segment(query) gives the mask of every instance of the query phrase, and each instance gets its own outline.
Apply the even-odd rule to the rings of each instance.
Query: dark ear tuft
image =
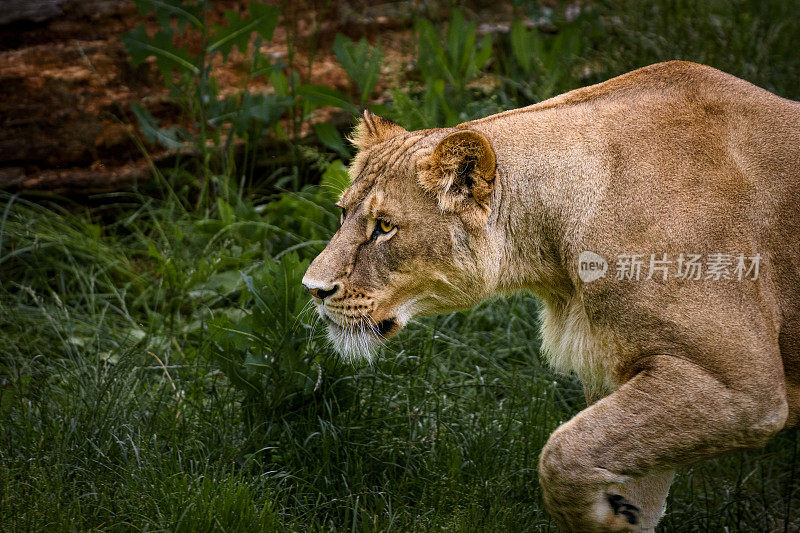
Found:
[[[423,188],[436,195],[441,209],[445,211],[458,211],[468,214],[473,218],[482,214],[484,219],[488,213],[491,193],[495,177],[495,154],[487,138],[478,132],[471,130],[460,130],[447,136],[439,142],[428,160],[420,168],[419,181]]]
[[[406,130],[392,121],[375,115],[368,110],[365,110],[362,117],[349,140],[361,151],[381,142],[406,132]]]

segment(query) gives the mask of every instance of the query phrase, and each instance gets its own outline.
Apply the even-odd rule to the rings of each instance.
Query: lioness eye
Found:
[[[345,209],[341,207],[341,211],[339,221],[339,226],[341,227],[343,224],[346,214]]]
[[[383,220],[379,220],[377,225],[380,230],[381,233],[388,233],[394,229],[394,226],[388,222]]]
[[[378,242],[382,242],[385,240],[391,238],[395,234],[397,227],[393,224],[382,219],[376,219],[374,229],[371,238]]]

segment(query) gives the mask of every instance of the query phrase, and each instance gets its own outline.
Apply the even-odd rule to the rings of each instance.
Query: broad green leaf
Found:
[[[248,291],[254,299],[257,306],[260,311],[265,312],[269,309],[269,304],[264,299],[262,294],[257,290],[252,276],[242,273],[242,279]]]
[[[277,25],[279,9],[273,6],[268,6],[262,3],[254,1],[249,4],[249,17],[245,20],[236,12],[231,10],[226,11],[224,15],[228,23],[227,27],[214,25],[215,36],[207,48],[208,53],[220,51],[225,59],[235,45],[242,53],[246,53],[251,35],[255,32],[266,41],[271,41],[274,30]]]
[[[252,353],[248,353],[245,359],[245,365],[252,368],[249,369],[253,371],[253,367],[259,367],[268,368],[273,365],[264,357],[257,357]]]
[[[325,122],[321,122],[314,125],[315,132],[319,141],[323,143],[327,147],[335,151],[343,157],[345,158],[349,158],[350,154],[339,132],[332,124]]]
[[[286,98],[279,98],[271,94],[258,94],[253,96],[241,110],[245,112],[246,116],[251,119],[259,122],[266,126],[269,126],[278,121],[285,111],[287,102]]]
[[[178,130],[174,125],[167,129],[158,128],[157,121],[148,110],[139,104],[135,102],[131,104],[131,110],[137,118],[143,134],[146,140],[151,143],[157,143],[169,149],[177,149],[185,146],[178,137]]]
[[[482,39],[476,50],[475,55],[474,64],[477,70],[479,70],[484,67],[491,57],[492,51],[492,41],[491,36],[487,34]]]
[[[451,64],[459,72],[464,72],[467,68],[472,51],[475,39],[475,23],[466,23],[463,13],[460,9],[455,9],[452,14],[447,34],[447,51],[451,59]]]
[[[299,87],[297,92],[303,99],[315,108],[328,106],[340,108],[355,114],[359,113],[357,109],[344,94],[332,88],[321,85],[304,84]]]
[[[391,116],[408,130],[423,129],[434,127],[437,125],[427,113],[424,113],[420,106],[411,99],[408,94],[398,89],[392,90],[392,97],[393,103]],[[384,113],[384,116],[388,114]]]
[[[417,65],[426,81],[444,75],[450,75],[444,72],[447,70],[447,63],[444,51],[439,41],[439,38],[435,28],[429,20],[421,18],[416,20],[415,25],[415,29],[419,39]]]
[[[346,72],[356,81],[360,67],[357,63],[358,58],[354,57],[355,53],[353,41],[343,34],[337,34],[334,39],[333,50],[339,62]]]
[[[343,34],[336,34],[333,49],[339,62],[360,89],[360,100],[362,104],[366,102],[373,90],[378,78],[383,59],[380,43],[373,49],[364,37],[356,44]]]
[[[520,20],[516,20],[512,25],[510,35],[510,42],[514,58],[527,76],[532,72],[533,64],[533,55],[534,51],[531,49],[529,32]]]
[[[221,219],[224,224],[229,225],[234,224],[235,218],[234,211],[232,207],[228,202],[221,198],[217,198],[217,208]]]
[[[201,29],[205,27],[202,21],[202,7],[199,3],[189,2],[182,0],[134,0],[140,12],[143,16],[152,11],[155,15],[160,26],[166,28],[171,26],[171,19],[175,19],[177,23],[177,27],[181,30],[189,23],[196,28]]]
[[[246,92],[242,94],[232,96],[225,99],[224,112],[213,118],[213,124],[217,124],[230,121],[238,135],[243,135],[255,128],[254,135],[261,135],[264,129],[271,127],[283,116],[290,102],[288,98],[281,97],[271,94],[256,94]]]
[[[150,56],[156,57],[158,67],[165,80],[169,83],[173,68],[177,68],[181,72],[189,73],[196,75],[200,73],[198,58],[189,54],[186,48],[176,48],[173,43],[173,29],[161,29],[151,38],[147,33],[144,24],[120,38],[127,50],[134,66],[140,65]]]
[[[242,288],[242,281],[240,272],[237,270],[230,270],[216,273],[207,278],[203,278],[200,282],[193,285],[188,293],[190,297],[196,298],[230,294]]]
[[[288,97],[290,92],[288,79],[284,73],[278,70],[276,70],[271,73],[270,77],[270,81],[272,85],[276,95],[280,97]]]

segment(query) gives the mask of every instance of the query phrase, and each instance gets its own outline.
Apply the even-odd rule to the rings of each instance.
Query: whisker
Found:
[[[298,322],[300,322],[303,315],[309,312],[312,308],[313,304],[313,300],[309,300],[297,314],[296,314],[293,326],[296,326]]]
[[[379,343],[383,346],[385,346],[387,340],[385,336],[381,334],[377,323],[374,318],[367,314],[362,310],[359,309],[360,314],[367,319],[369,326],[371,330],[375,335],[378,339]]]
[[[462,288],[457,285],[453,283],[444,275],[441,275],[437,278],[444,283],[463,298],[463,303],[467,305],[474,300]],[[442,299],[435,295],[431,295],[438,299]]]

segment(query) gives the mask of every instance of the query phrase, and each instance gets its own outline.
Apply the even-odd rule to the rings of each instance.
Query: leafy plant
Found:
[[[227,26],[207,23],[208,2],[187,0],[136,0],[141,13],[153,12],[162,27],[151,37],[143,25],[121,37],[135,66],[153,56],[173,101],[180,107],[183,120],[179,124],[165,127],[141,104],[132,104],[132,111],[138,120],[146,141],[174,150],[191,147],[200,162],[200,195],[197,203],[210,210],[216,207],[213,197],[223,196],[231,204],[238,193],[236,183],[242,179],[245,171],[251,172],[264,136],[271,133],[280,138],[287,138],[280,119],[299,115],[303,121],[318,107],[333,106],[356,114],[358,109],[345,94],[326,86],[301,83],[298,74],[279,62],[273,63],[258,50],[262,42],[271,40],[278,21],[279,9],[254,1],[249,4],[247,17],[229,9],[224,14]],[[211,66],[214,55],[225,61],[235,48],[249,57],[249,69],[244,82],[261,76],[268,84],[272,91],[253,93],[243,88],[228,96],[222,96]],[[329,125],[316,125],[315,129],[320,141],[343,157],[350,157],[349,152],[339,132]],[[367,77],[355,72],[367,95],[374,85],[374,70],[380,66],[380,54],[371,53],[367,62],[370,66]],[[202,45],[196,54],[174,44],[177,38],[198,40]],[[341,45],[352,52],[348,59],[362,61],[362,47],[351,48]],[[233,149],[237,142],[246,149],[242,159]],[[289,143],[297,162],[301,156],[295,144]]]
[[[339,62],[360,90],[359,102],[362,106],[366,103],[373,91],[379,75],[384,55],[379,42],[376,47],[372,48],[364,37],[357,44],[342,34],[337,34],[334,40],[333,50]]]
[[[310,405],[319,405],[319,398],[335,380],[338,366],[335,358],[299,318],[308,305],[307,293],[302,289],[301,280],[309,261],[300,261],[295,252],[284,255],[278,263],[268,263],[258,276],[243,275],[247,300],[253,304],[252,312],[235,322],[225,315],[217,316],[208,321],[209,342],[206,346],[206,354],[219,366],[231,383],[244,397],[243,405],[247,420],[254,426],[278,424],[297,410],[307,411]]]
[[[537,27],[528,27],[520,19],[513,21],[507,43],[510,53],[504,54],[502,63],[505,74],[501,77],[512,95],[519,93],[517,105],[541,101],[573,88],[575,76],[572,71],[582,54],[583,43],[581,21],[562,22],[555,35],[547,35]]]
[[[143,63],[150,56],[154,56],[158,67],[165,80],[169,79],[173,71],[197,75],[201,73],[198,57],[190,54],[186,47],[176,48],[173,44],[175,30],[167,27],[159,30],[150,38],[145,27],[143,24],[120,38],[131,57],[132,63],[136,66]]]
[[[418,53],[417,64],[426,88],[422,101],[422,113],[409,117],[413,127],[451,126],[470,118],[470,96],[467,90],[468,86],[490,59],[492,52],[492,39],[487,33],[478,42],[475,22],[467,22],[462,11],[455,9],[452,14],[445,37],[441,39],[436,28],[429,20],[421,18],[416,20],[415,28],[418,38]],[[410,108],[408,99],[402,92],[394,91],[395,103],[401,111]]]
[[[249,17],[245,20],[235,11],[226,11],[224,15],[228,23],[227,27],[215,25],[213,27],[214,38],[208,43],[205,53],[209,54],[219,50],[225,60],[235,45],[243,54],[247,53],[250,39],[253,33],[265,40],[270,41],[278,22],[278,8],[266,5],[260,2],[252,1],[248,6]]]
[[[121,38],[135,66],[143,63],[149,57],[153,55],[172,100],[181,109],[182,121],[168,128],[161,128],[158,121],[142,105],[134,104],[132,108],[147,141],[172,149],[191,147],[200,160],[201,184],[200,204],[212,209],[212,196],[236,193],[233,187],[215,188],[213,193],[208,189],[219,183],[218,176],[236,173],[236,158],[231,150],[235,139],[243,140],[248,149],[244,160],[254,161],[260,143],[246,141],[260,139],[268,129],[277,131],[280,118],[294,107],[292,96],[284,89],[288,84],[279,64],[273,64],[257,50],[260,43],[271,39],[278,22],[278,9],[256,1],[249,3],[249,16],[244,18],[234,11],[225,11],[226,26],[210,25],[207,21],[209,2],[202,0],[136,0],[141,13],[152,12],[161,26],[151,38],[142,24]],[[253,75],[267,78],[276,89],[270,94],[252,94],[243,89],[227,97],[222,98],[211,65],[213,56],[219,54],[223,60],[236,48],[246,54],[252,39],[255,43],[251,66]],[[174,44],[178,38],[200,41],[199,51],[193,54],[185,47],[178,48]]]

